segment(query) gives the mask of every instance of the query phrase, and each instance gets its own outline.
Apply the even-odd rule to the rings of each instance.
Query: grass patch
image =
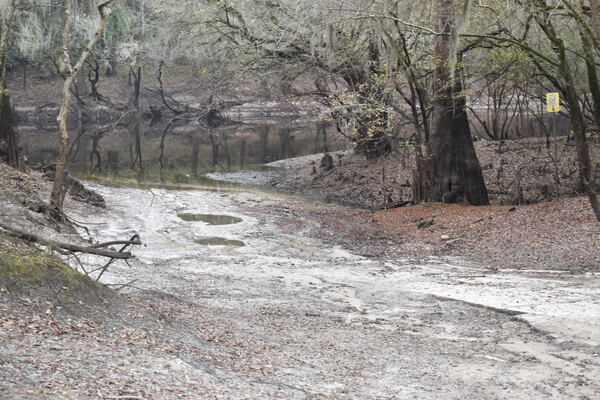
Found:
[[[116,294],[106,287],[94,281],[87,276],[78,272],[66,264],[58,257],[41,250],[29,243],[0,233],[0,286],[4,288],[11,294],[18,296],[23,296],[47,299],[73,313],[78,313],[83,310],[82,305],[95,306],[105,304],[108,300],[116,298]]]

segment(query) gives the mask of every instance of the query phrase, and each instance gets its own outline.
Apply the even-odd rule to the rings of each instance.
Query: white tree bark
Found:
[[[101,37],[111,13],[111,6],[118,0],[109,0],[102,3],[97,7],[101,18],[100,24],[94,35],[90,40],[74,66],[71,63],[68,47],[70,35],[70,31],[74,16],[73,11],[73,0],[68,0],[66,11],[66,20],[63,35],[63,53],[68,74],[63,86],[63,98],[61,108],[57,120],[59,135],[59,155],[57,163],[55,176],[50,200],[51,206],[57,209],[62,209],[66,191],[65,183],[66,169],[69,147],[69,137],[67,124],[70,104],[71,102],[71,87],[83,65],[92,52],[96,44]]]

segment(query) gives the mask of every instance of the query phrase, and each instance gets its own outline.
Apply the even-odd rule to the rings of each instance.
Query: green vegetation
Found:
[[[0,286],[13,293],[34,297],[51,299],[59,305],[72,312],[78,312],[84,304],[92,306],[100,304],[107,299],[115,296],[110,290],[70,267],[59,258],[44,251],[30,244],[0,233]]]

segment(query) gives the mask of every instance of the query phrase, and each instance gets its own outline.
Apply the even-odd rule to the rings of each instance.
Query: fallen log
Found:
[[[96,281],[99,281],[102,276],[107,270],[110,265],[115,261],[115,258],[111,258],[107,263],[102,269],[99,275],[97,276]],[[124,244],[122,248],[121,247],[120,252],[123,252],[127,247],[131,245],[132,244],[128,244],[134,242],[140,242],[140,240],[139,235],[135,234],[130,240],[129,243]]]
[[[89,247],[95,249],[99,248],[103,248],[114,245],[128,245],[126,246],[142,245],[143,243],[137,238],[138,239],[128,240],[120,240],[102,243],[96,244]]]
[[[123,259],[125,260],[134,258],[133,254],[129,252],[116,251],[92,246],[85,246],[48,239],[32,233],[19,229],[0,221],[0,227],[2,228],[12,235],[32,242],[41,244],[49,247],[67,250],[74,252],[101,256],[113,259]],[[127,243],[136,244],[140,241],[138,240],[131,241],[127,241]]]

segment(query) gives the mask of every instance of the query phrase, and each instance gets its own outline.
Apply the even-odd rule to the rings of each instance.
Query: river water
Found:
[[[234,124],[226,127],[211,130],[198,126],[173,127],[163,124],[143,126],[138,133],[134,130],[101,131],[87,126],[80,138],[76,132],[72,132],[72,147],[69,168],[73,175],[90,180],[120,182],[127,186],[170,184],[207,184],[205,174],[211,172],[228,172],[267,169],[264,164],[282,159],[350,148],[348,141],[337,133],[333,125],[322,121],[285,119],[277,121],[254,121]],[[32,165],[47,165],[55,161],[57,156],[56,132],[22,128],[21,132],[23,148]]]

